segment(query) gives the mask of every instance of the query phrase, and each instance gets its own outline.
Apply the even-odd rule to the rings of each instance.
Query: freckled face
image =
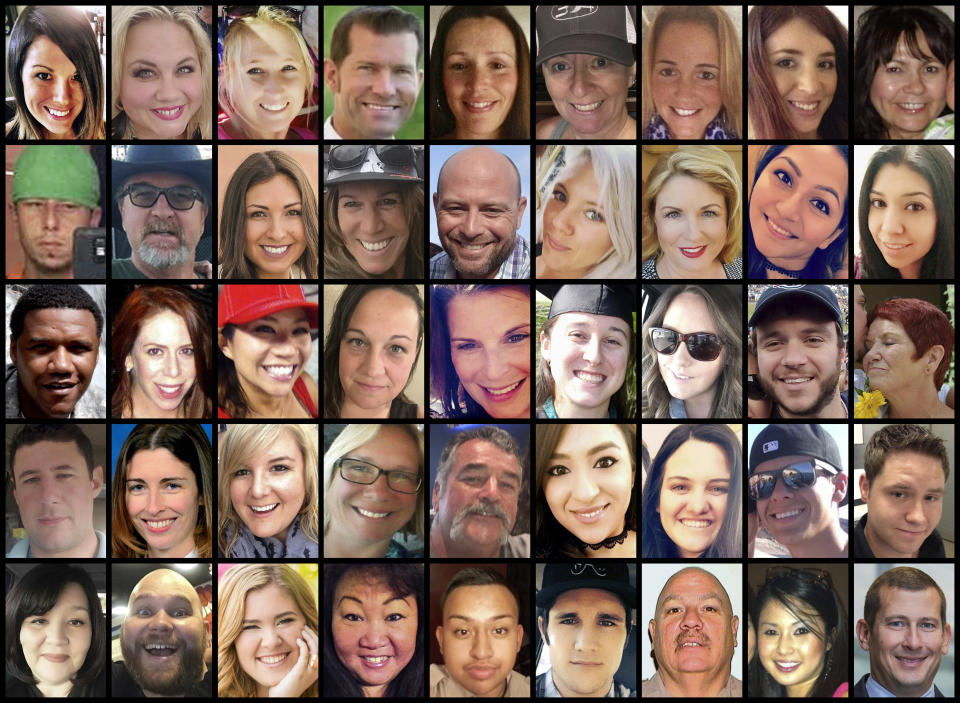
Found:
[[[727,239],[727,211],[724,196],[702,180],[684,175],[677,175],[668,179],[663,185],[654,205],[655,210],[653,216],[660,248],[671,269],[693,278],[701,277],[719,258]]]
[[[756,180],[750,197],[749,216],[753,240],[760,253],[773,263],[789,270],[800,270],[805,266],[816,249],[825,249],[843,232],[843,206],[847,193],[847,163],[836,147],[824,145],[789,146],[770,162]]]
[[[764,43],[769,72],[774,81],[781,100],[784,113],[793,128],[801,138],[815,139],[822,118],[832,102],[837,86],[836,52],[829,39],[804,20],[796,18],[784,24],[771,34]]]
[[[718,40],[714,31],[704,24],[685,22],[672,22],[664,29],[654,50],[653,69],[650,88],[657,113],[666,123],[671,137],[675,139],[703,139],[708,125],[717,117],[723,107],[720,86],[720,52]]]
[[[302,255],[306,247],[301,196],[295,183],[286,175],[279,174],[265,182],[251,186],[247,192],[245,205],[246,227],[243,253],[255,268],[259,277],[287,277],[291,267]]]
[[[714,542],[725,516],[730,488],[730,471],[723,451],[715,444],[698,440],[690,440],[681,445],[666,462],[657,511],[665,532],[676,545],[682,558],[697,558]]]
[[[797,616],[778,601],[771,599],[760,613],[758,627],[758,654],[761,664],[774,680],[787,688],[790,695],[804,696],[811,690],[823,668],[826,650],[824,641],[816,636],[812,628],[805,623],[797,621]],[[811,617],[810,624],[820,632],[824,632],[824,621],[818,617]],[[791,693],[791,689],[802,693]]]
[[[870,89],[870,101],[883,120],[889,139],[921,139],[924,128],[943,111],[945,103],[946,67],[935,58],[923,32],[918,30],[917,37],[919,48],[926,58],[912,56],[902,34],[890,61],[877,67]]]
[[[342,233],[344,246],[365,272],[373,275],[390,274],[394,277],[400,277],[403,273],[405,254],[410,236],[410,224],[405,213],[403,200],[408,197],[420,197],[414,190],[399,188],[395,183],[370,181],[346,183],[338,187],[337,221]]]
[[[28,48],[23,65],[22,77],[25,103],[30,113],[40,124],[49,138],[70,139],[76,138],[72,127],[83,108],[85,97],[83,85],[76,67],[58,46],[46,36],[39,36]]]
[[[906,165],[885,164],[877,173],[871,190],[868,218],[868,228],[876,245],[887,264],[900,271],[903,278],[919,278],[924,258],[932,249],[936,238],[937,216],[931,186],[922,175]]]

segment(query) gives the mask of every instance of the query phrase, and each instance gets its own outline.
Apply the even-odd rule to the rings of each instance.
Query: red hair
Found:
[[[941,345],[944,349],[944,355],[934,374],[935,388],[940,389],[950,364],[953,346],[954,330],[945,313],[927,301],[916,299],[897,298],[881,303],[868,314],[867,319],[868,328],[876,318],[885,319],[900,324],[916,347],[914,359],[918,359],[934,345]]]

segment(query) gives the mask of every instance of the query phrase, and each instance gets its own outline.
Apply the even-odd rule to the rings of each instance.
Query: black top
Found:
[[[114,661],[111,666],[112,680],[112,697],[117,698],[145,698],[142,690],[132,677],[123,661]],[[193,686],[184,696],[188,698],[213,698],[213,686],[209,667],[202,680]]]
[[[856,522],[854,534],[854,556],[858,558],[875,558],[870,546],[865,537],[864,531],[868,516],[866,513]],[[945,550],[943,541],[936,529],[931,533],[919,547],[918,558],[945,558]]]
[[[407,403],[400,401],[399,397],[392,400],[389,416],[391,418],[417,418],[417,403]]]

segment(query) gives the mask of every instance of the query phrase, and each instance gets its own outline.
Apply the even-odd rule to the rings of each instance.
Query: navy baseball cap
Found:
[[[843,327],[843,318],[835,293],[825,284],[788,284],[786,285],[773,285],[763,291],[748,322],[748,326],[755,327],[757,321],[770,306],[775,301],[779,302],[794,299],[798,305],[813,303],[825,310],[834,321]],[[803,309],[798,306],[798,312]]]
[[[800,455],[818,459],[836,468],[838,472],[843,472],[843,464],[836,441],[820,424],[769,424],[759,433],[752,444],[749,457],[749,473],[752,474],[761,463],[783,456]]]

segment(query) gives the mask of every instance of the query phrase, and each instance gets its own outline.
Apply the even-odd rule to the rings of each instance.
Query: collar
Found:
[[[514,249],[498,270],[493,279],[521,279],[530,277],[530,248],[525,238],[518,233]],[[444,249],[429,260],[429,278],[458,279],[458,274],[448,253]]]
[[[541,697],[563,697],[562,693],[556,687],[552,677],[552,667],[544,675],[544,689]],[[602,697],[616,697],[615,692],[615,682],[611,681],[610,690]]]
[[[891,692],[876,681],[872,676],[868,675],[866,679],[865,686],[868,697],[899,697]],[[930,687],[924,694],[919,697],[935,697],[935,687],[932,683]]]

